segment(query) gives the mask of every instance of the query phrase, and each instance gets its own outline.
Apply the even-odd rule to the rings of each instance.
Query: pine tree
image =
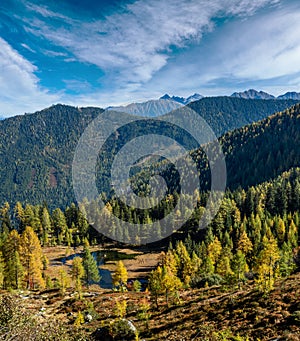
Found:
[[[82,258],[77,256],[78,257],[74,257],[72,264],[72,269],[71,271],[72,275],[72,279],[75,283],[75,289],[77,292],[80,298],[81,298],[82,284],[81,285],[82,277],[83,279],[85,273],[84,268],[82,262]]]
[[[201,267],[201,271],[203,274],[210,275],[214,273],[215,271],[215,267],[210,257],[208,256],[207,255],[204,259],[204,260]]]
[[[165,294],[167,305],[169,302],[169,295],[173,292],[180,288],[182,284],[177,276],[175,276],[172,272],[167,266],[163,265],[162,267],[158,266],[155,270],[152,271],[149,277],[149,288],[151,293],[154,298],[156,306],[158,307],[158,298],[160,294]]]
[[[296,248],[298,245],[298,230],[294,222],[294,220],[291,220],[288,231],[287,236],[287,240],[289,244],[290,244],[292,248]]]
[[[167,266],[171,270],[173,274],[177,275],[179,263],[180,261],[178,256],[176,252],[171,250],[169,250],[165,255],[163,258],[163,264]]]
[[[176,275],[185,283],[183,284],[189,285],[191,278],[192,275],[194,271],[192,262],[187,250],[185,246],[182,241],[179,241],[176,246],[175,250],[177,255],[178,261],[178,268],[177,273],[172,271],[172,269],[168,268],[176,277]]]
[[[282,249],[280,251],[279,270],[282,277],[286,277],[290,275],[296,268],[296,264],[294,260],[294,257],[292,249],[290,245],[286,243],[283,243]]]
[[[50,217],[49,213],[46,207],[44,207],[42,211],[41,223],[42,227],[42,234],[41,238],[43,246],[48,245],[49,245],[49,236],[51,235],[52,231],[52,229]]]
[[[248,265],[245,256],[241,250],[238,250],[236,254],[234,256],[232,262],[232,269],[234,273],[234,276],[238,283],[240,289],[241,286],[241,284],[245,279],[245,273],[249,271]]]
[[[280,246],[283,244],[285,237],[286,230],[284,221],[282,220],[284,219],[279,218],[275,225],[275,227],[277,238],[278,241]]]
[[[64,242],[66,236],[66,232],[68,228],[65,215],[64,214],[59,208],[57,208],[53,211],[52,215],[53,227],[56,238],[59,244],[63,242]]]
[[[41,246],[38,238],[31,226],[27,226],[21,236],[20,245],[20,257],[25,273],[25,278],[28,289],[33,289],[37,286],[43,288],[45,285],[42,275],[42,271],[43,267],[42,260],[43,255]]]
[[[230,257],[232,257],[231,253],[225,252],[226,249],[223,249],[223,251],[216,266],[216,273],[218,274],[227,280],[229,280],[232,275],[233,275],[233,270],[232,272],[230,261]]]
[[[41,222],[39,218],[39,216],[38,207],[35,207],[31,205],[27,204],[25,207],[24,214],[24,219],[25,219],[24,223],[25,227],[28,226],[30,226],[36,234],[40,237],[41,237]]]
[[[118,261],[117,264],[116,269],[112,277],[114,287],[119,289],[122,291],[126,289],[127,282],[128,276],[127,271],[122,261]]]
[[[97,282],[101,281],[100,280],[99,270],[96,261],[90,252],[88,244],[84,246],[83,257],[83,265],[85,272],[84,280],[85,278],[85,284],[86,284],[88,288],[92,281]]]
[[[25,217],[24,210],[21,203],[19,202],[17,202],[14,208],[14,215],[18,224],[17,228],[20,234],[21,233],[22,233],[25,228]]]

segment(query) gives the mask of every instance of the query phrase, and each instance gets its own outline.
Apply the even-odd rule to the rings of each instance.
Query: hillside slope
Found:
[[[6,200],[13,203],[19,200],[23,202],[40,203],[46,200],[50,206],[69,202],[73,195],[71,181],[71,166],[74,151],[80,136],[89,122],[104,110],[97,108],[84,108],[80,109],[62,105],[56,105],[37,113],[13,117],[0,122],[0,178],[1,184],[0,199],[2,203]]]
[[[216,136],[221,136],[227,132],[254,122],[261,120],[274,113],[285,110],[298,102],[293,100],[284,100],[280,101],[275,99],[249,99],[229,97],[216,97],[212,98],[208,97],[202,99],[191,103],[188,106],[203,117],[213,130]]]
[[[34,204],[46,201],[50,207],[63,207],[75,201],[72,187],[71,176],[71,167],[76,146],[83,131],[93,119],[103,112],[103,109],[95,108],[78,108],[62,105],[56,105],[42,111],[27,115],[14,117],[0,121],[0,203],[7,201],[13,205],[17,201]],[[255,100],[251,101],[237,98],[219,97],[221,98],[204,98],[188,105],[202,116],[211,126],[215,131],[217,135],[245,124],[267,116],[272,113],[285,108],[296,102],[292,101]],[[234,133],[231,139],[223,143],[229,151],[236,142],[236,139],[248,139],[243,133]],[[125,136],[119,137],[117,143],[121,144],[127,141],[134,131],[125,131]],[[287,169],[285,165],[296,166],[297,162],[282,163],[282,165],[276,166],[283,170]],[[264,181],[267,176],[277,174],[277,170],[271,171],[265,176],[261,176]],[[237,175],[236,179],[230,180],[229,183],[240,181],[241,175]],[[114,146],[108,146],[108,159]],[[243,155],[236,154],[242,161]],[[265,148],[264,143],[260,139],[261,146]],[[107,162],[102,163],[104,168]],[[240,166],[238,159],[236,163]],[[151,123],[148,124],[151,130]],[[230,161],[233,165],[235,161]]]

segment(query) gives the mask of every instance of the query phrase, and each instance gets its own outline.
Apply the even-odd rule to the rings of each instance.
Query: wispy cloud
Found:
[[[35,35],[44,37],[53,43],[66,49],[73,53],[79,60],[96,65],[107,73],[107,77],[112,78],[121,86],[128,83],[136,87],[149,81],[155,73],[162,69],[167,63],[174,48],[183,48],[196,41],[200,40],[204,32],[212,30],[215,18],[231,15],[248,16],[263,6],[278,3],[278,0],[214,0],[210,1],[202,0],[140,0],[126,6],[124,11],[107,16],[104,20],[92,21],[79,21],[56,13],[45,7],[29,5],[26,7],[40,16],[34,20],[29,20],[27,30]],[[55,18],[55,25],[53,21],[48,18]],[[56,25],[60,19],[62,24]]]
[[[52,96],[39,87],[39,79],[34,75],[38,68],[24,58],[4,40],[0,37],[0,91],[1,95],[0,116],[11,116],[11,114],[24,113],[25,111],[30,112],[34,110],[38,107],[48,106],[57,100],[57,96]]]
[[[123,104],[155,98],[166,92],[187,96],[192,92],[198,91],[205,95],[229,94],[233,90],[257,85],[264,90],[279,90],[274,84],[285,84],[284,90],[295,89],[299,85],[300,59],[300,11],[299,4],[290,0],[140,0],[124,5],[106,17],[92,18],[86,13],[81,15],[77,12],[72,15],[72,10],[51,2],[41,1],[44,5],[33,4],[28,0],[21,0],[25,7],[12,16],[24,30],[25,40],[14,44],[14,49],[4,41],[0,41],[0,68],[5,69],[0,76],[0,91],[5,95],[0,112],[14,113],[34,110],[58,102],[82,106],[89,105],[104,106]],[[34,45],[35,52],[34,61],[30,62],[19,54]],[[52,95],[40,86],[39,76],[51,89],[58,88],[57,96]],[[17,53],[21,43],[23,48]]]
[[[300,71],[300,8],[292,8],[288,9],[280,10],[271,15],[267,14],[262,17],[258,20],[254,20],[243,26],[243,34],[241,37],[236,30],[231,33],[231,39],[236,39],[234,44],[226,45],[226,38],[222,48],[225,57],[228,62],[227,66],[227,70],[234,73],[237,77],[246,78],[267,79],[295,73]],[[232,57],[230,62],[230,60],[228,56]]]
[[[218,27],[205,38],[205,44],[200,44],[191,48],[188,53],[180,55],[174,60],[170,61],[166,67],[151,81],[151,89],[164,88],[187,95],[192,88],[207,95],[229,94],[234,91],[254,87],[279,94],[286,91],[299,91],[300,53],[300,10],[299,3],[295,4],[286,1],[267,11],[263,11],[257,15],[241,20],[234,20]]]

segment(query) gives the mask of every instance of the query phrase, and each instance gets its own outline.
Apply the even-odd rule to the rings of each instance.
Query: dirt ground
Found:
[[[130,249],[119,249],[114,247],[110,248],[97,246],[91,246],[90,252],[101,251],[104,255],[106,251],[117,251],[123,254],[124,253],[128,255],[134,255],[135,257],[131,259],[126,259],[122,260],[128,272],[128,279],[144,278],[155,268],[162,258],[162,253],[158,251],[147,253],[143,253]],[[52,278],[57,277],[59,269],[63,269],[69,273],[73,262],[71,259],[63,263],[64,258],[83,252],[83,247],[70,248],[63,246],[57,246],[55,247],[46,247],[42,249],[49,261],[49,265],[46,274]],[[101,267],[101,269],[105,269],[114,272],[116,261],[106,261]]]

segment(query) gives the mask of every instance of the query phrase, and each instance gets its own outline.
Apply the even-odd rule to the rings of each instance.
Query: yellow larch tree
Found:
[[[43,257],[42,249],[38,238],[32,227],[27,226],[21,236],[20,243],[20,258],[23,266],[26,285],[27,289],[34,289],[37,287],[41,288],[45,287],[45,283],[42,274],[43,265],[42,261]]]

